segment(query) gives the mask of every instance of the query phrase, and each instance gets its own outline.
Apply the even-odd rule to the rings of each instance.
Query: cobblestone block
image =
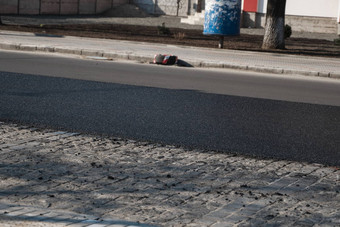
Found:
[[[153,224],[163,226],[195,226],[230,225],[249,226],[280,225],[285,226],[313,224],[323,226],[336,226],[338,218],[337,205],[340,201],[339,170],[334,167],[328,167],[320,165],[285,161],[262,160],[208,151],[183,149],[178,147],[141,142],[112,137],[103,137],[96,135],[87,135],[34,128],[0,122],[0,152],[2,159],[0,163],[0,213],[5,212],[9,216],[47,223],[64,223],[75,226],[120,226],[147,226],[138,222]],[[27,210],[19,206],[23,204],[42,208]],[[94,217],[120,220],[124,222],[102,221]],[[54,212],[53,209],[61,209],[67,213]],[[75,213],[85,213],[93,216],[80,216]],[[1,204],[14,204],[10,206]]]

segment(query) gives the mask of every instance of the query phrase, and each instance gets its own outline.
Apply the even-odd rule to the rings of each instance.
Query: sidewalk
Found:
[[[148,17],[122,17],[88,16],[50,16],[46,15],[42,16],[26,16],[22,15],[18,16],[16,15],[14,16],[2,16],[3,23],[11,25],[50,25],[73,24],[124,24],[131,25],[154,26],[160,26],[163,22],[167,27],[172,28],[195,29],[203,31],[203,25],[193,25],[181,23],[181,17],[170,16]],[[339,38],[337,34],[322,33],[306,32],[302,32],[294,31],[291,38],[301,38],[322,39],[332,41],[337,38]],[[241,28],[241,34],[264,35],[264,29],[258,28]]]
[[[340,202],[340,169],[333,167],[328,167],[317,164],[298,163],[289,161],[263,160],[209,151],[191,150],[175,147],[110,137],[104,137],[34,128],[0,122],[0,220],[0,226],[89,226],[93,227],[116,226],[213,226],[340,226],[339,206]]]
[[[339,59],[287,55],[241,51],[200,48],[160,44],[142,43],[125,41],[101,39],[96,39],[76,37],[65,37],[51,36],[44,34],[38,34],[8,31],[0,31],[0,49],[11,50],[36,51],[61,53],[66,54],[73,54],[85,56],[91,56],[104,57],[104,59],[118,59],[133,60],[141,62],[149,62],[153,60],[154,55],[160,53],[177,55],[180,59],[193,66],[198,67],[204,67],[227,68],[281,74],[294,74],[335,78],[340,78],[340,63]]]

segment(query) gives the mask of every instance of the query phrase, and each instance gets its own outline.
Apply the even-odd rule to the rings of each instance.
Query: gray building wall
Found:
[[[338,28],[337,18],[327,17],[313,17],[303,16],[285,15],[285,23],[291,26],[293,31],[301,32],[299,31],[307,32],[330,33],[340,33],[340,31]],[[265,19],[266,15],[262,13],[244,12],[242,14],[242,22],[241,26],[247,28],[265,28]]]
[[[129,0],[0,0],[0,14],[30,14],[34,15],[41,14],[51,14],[55,15],[72,14],[98,14],[103,12],[111,8],[111,7],[129,3]]]
[[[130,0],[130,2],[136,5],[146,12],[150,14],[159,15],[176,15],[177,13],[177,0]],[[187,16],[188,14],[189,5],[192,1],[196,1],[194,0],[180,0],[179,8],[178,11],[178,15],[181,16]]]

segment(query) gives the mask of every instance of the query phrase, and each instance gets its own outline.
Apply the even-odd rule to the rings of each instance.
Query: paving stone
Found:
[[[236,224],[240,226],[268,226],[278,224],[284,226],[309,224],[334,226],[338,225],[337,206],[340,202],[339,170],[333,167],[328,167],[317,164],[309,164],[284,161],[264,160],[200,150],[189,150],[178,147],[141,142],[112,137],[105,137],[33,128],[0,122],[0,153],[3,159],[0,165],[0,212],[8,210],[7,214],[18,218],[27,214],[26,219],[50,223],[63,223],[75,226],[120,226],[146,226],[146,223],[163,226],[203,226]],[[23,204],[42,208],[35,210],[26,210],[19,206]],[[126,221],[120,222],[94,220],[95,217]],[[91,217],[77,216],[76,213],[84,213],[92,215]],[[52,209],[63,209],[64,213],[56,212]]]
[[[107,227],[126,227],[126,225],[116,224],[112,224],[110,225],[105,226]]]

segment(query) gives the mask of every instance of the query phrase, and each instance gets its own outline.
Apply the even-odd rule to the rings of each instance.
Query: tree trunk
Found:
[[[197,3],[197,12],[200,13],[202,12],[202,0],[198,0]]]
[[[284,49],[285,47],[284,31],[285,21],[285,14],[286,0],[268,0],[267,11],[266,18],[265,33],[262,46],[262,49]]]

